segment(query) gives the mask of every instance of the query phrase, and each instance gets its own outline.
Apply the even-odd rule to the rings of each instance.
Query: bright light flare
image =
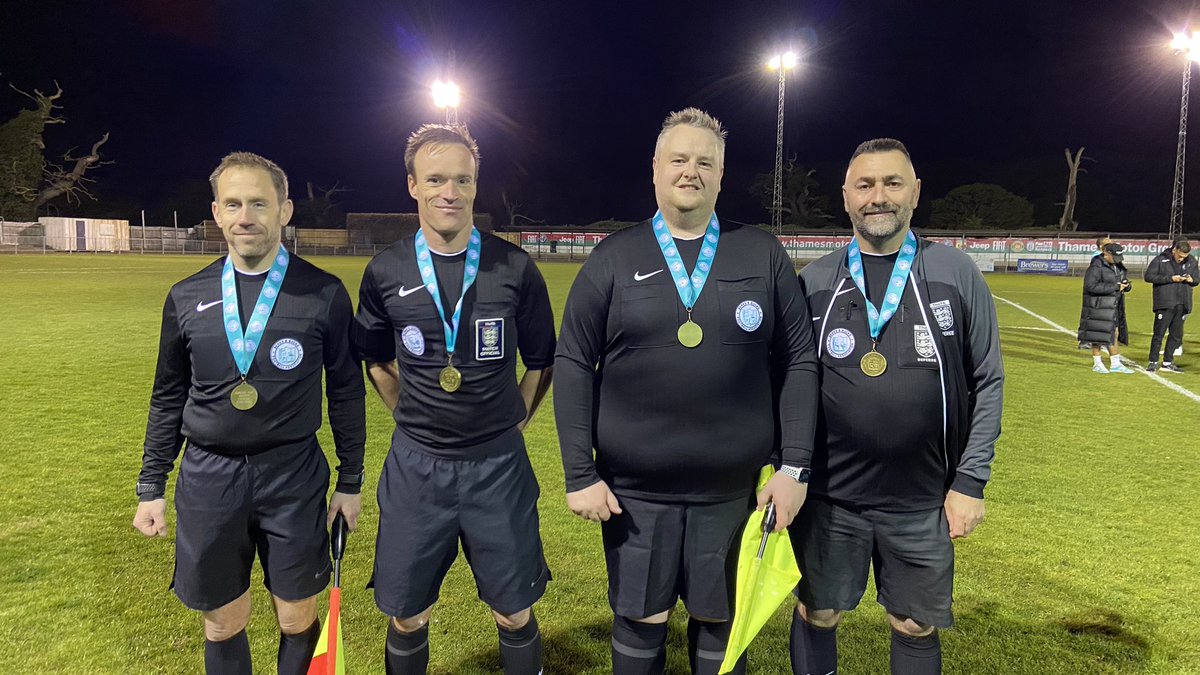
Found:
[[[1185,54],[1189,59],[1194,60],[1200,59],[1200,34],[1195,33],[1182,32],[1176,34],[1170,44],[1171,48],[1178,53]]]
[[[781,69],[788,70],[794,68],[798,62],[798,56],[793,52],[790,51],[783,54],[771,57],[767,63],[768,68],[773,71]]]
[[[438,80],[433,83],[432,88],[432,94],[435,105],[441,108],[458,108],[461,99],[459,86],[452,82],[445,82]]]

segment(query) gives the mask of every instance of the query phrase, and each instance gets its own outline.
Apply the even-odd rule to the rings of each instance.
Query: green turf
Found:
[[[1142,375],[1096,375],[1069,335],[1054,332],[1043,322],[1001,302],[999,311],[1008,379],[1004,423],[984,526],[957,547],[956,628],[943,632],[947,673],[1200,673],[1200,579],[1196,562],[1200,536],[1191,512],[1200,508],[1195,440],[1200,404]],[[201,670],[202,638],[199,619],[170,595],[171,539],[145,540],[130,528],[162,301],[169,285],[208,262],[200,257],[0,256],[0,485],[0,663],[6,673],[193,673]],[[600,673],[608,671],[606,591],[598,527],[572,517],[565,508],[556,440],[548,405],[527,433],[531,457],[543,487],[542,528],[555,579],[538,610],[546,641],[547,673]],[[432,673],[497,673],[496,630],[461,560],[449,576],[432,622]],[[380,672],[385,621],[365,589],[373,554],[374,490],[369,480],[360,531],[351,536],[344,573],[344,629],[351,672]],[[1080,279],[991,275],[992,291],[1068,328],[1077,324]],[[840,629],[842,673],[886,673],[888,641],[883,615],[871,593]],[[782,609],[750,651],[753,672],[786,673],[787,615]],[[251,640],[260,673],[272,672],[277,633],[257,575]],[[1144,362],[1151,321],[1148,286],[1139,283],[1129,298],[1134,360]],[[372,394],[369,407],[368,476],[377,476],[390,432],[390,418]],[[1200,394],[1200,329],[1193,327],[1181,365],[1190,371],[1170,380]],[[558,315],[578,265],[542,264]],[[354,296],[365,258],[323,258],[315,261],[343,278]],[[682,623],[672,625],[669,672],[684,673]],[[321,429],[322,445],[332,448],[328,428]]]

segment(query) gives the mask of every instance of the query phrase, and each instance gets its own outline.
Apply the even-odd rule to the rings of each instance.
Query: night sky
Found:
[[[116,164],[94,171],[100,203],[87,208],[136,220],[140,208],[159,221],[179,208],[181,225],[193,225],[209,211],[203,181],[222,155],[234,149],[255,151],[279,162],[292,179],[293,198],[303,196],[305,182],[350,187],[337,198],[347,211],[413,211],[402,162],[403,140],[420,123],[445,120],[427,92],[453,49],[465,99],[461,110],[483,152],[477,209],[502,217],[501,191],[522,204],[524,214],[552,225],[584,225],[601,219],[640,220],[654,213],[649,161],[661,119],[670,111],[694,104],[721,118],[730,133],[718,215],[743,222],[764,222],[770,217],[748,190],[756,175],[774,167],[776,79],[762,64],[787,44],[801,54],[802,64],[789,78],[784,152],[815,171],[842,225],[839,190],[847,158],[860,140],[891,135],[907,143],[924,186],[916,223],[927,220],[932,200],[961,184],[992,181],[1035,202],[1038,223],[1056,222],[1065,187],[1064,147],[1087,146],[1077,217],[1083,230],[1165,232],[1169,215],[1183,63],[1167,46],[1173,32],[1189,25],[1187,2],[754,2],[319,2],[303,0],[63,2],[63,0],[0,1],[0,119],[8,119],[28,102],[6,84],[29,91],[62,85],[65,125],[49,127],[45,139],[52,154],[89,146],[105,130],[112,134],[102,153]],[[1200,230],[1200,137],[1189,152],[1187,229]],[[1193,126],[1200,123],[1200,105],[1193,106]]]

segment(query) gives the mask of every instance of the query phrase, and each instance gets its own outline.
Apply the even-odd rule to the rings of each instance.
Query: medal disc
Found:
[[[439,383],[442,389],[448,393],[452,393],[456,391],[460,388],[462,381],[462,375],[454,366],[448,366],[440,371],[439,378]]]
[[[877,351],[870,351],[861,358],[860,363],[860,368],[864,374],[870,377],[877,377],[885,372],[887,365],[885,357]]]
[[[677,335],[679,342],[685,347],[690,348],[694,348],[700,344],[703,338],[703,332],[700,326],[689,319],[678,328]]]
[[[251,409],[257,403],[258,397],[258,393],[256,389],[247,382],[243,381],[232,390],[230,396],[231,405],[237,410],[244,411]]]

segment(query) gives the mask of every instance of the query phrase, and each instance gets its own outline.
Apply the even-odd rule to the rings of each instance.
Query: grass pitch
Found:
[[[1182,392],[1146,375],[1098,375],[1090,372],[1090,357],[1046,321],[1074,330],[1078,317],[1081,279],[989,275],[993,293],[1046,319],[998,301],[1007,379],[1003,432],[987,497],[988,519],[969,539],[957,544],[956,627],[942,633],[948,673],[1200,673],[1200,574],[1196,574],[1200,534],[1191,515],[1200,508],[1196,431],[1200,420],[1200,390],[1200,328],[1193,326],[1180,365],[1189,372],[1169,378]],[[200,617],[184,609],[169,592],[172,539],[145,540],[130,528],[163,299],[170,284],[205,265],[209,257],[65,256],[0,256],[0,589],[0,668],[11,673],[196,673],[203,667]],[[549,401],[526,435],[533,463],[543,487],[542,530],[554,580],[537,610],[546,640],[546,673],[602,673],[608,670],[608,612],[599,529],[567,512]],[[449,575],[432,621],[432,674],[499,672],[494,625],[461,558]],[[360,530],[350,537],[343,575],[344,628],[350,672],[381,673],[385,622],[365,587],[370,572],[376,519],[373,482],[367,481]],[[842,673],[887,673],[888,634],[884,617],[871,590],[839,630]],[[782,609],[749,651],[753,673],[787,673],[788,614]],[[257,573],[250,637],[258,672],[273,673],[277,631]],[[1133,344],[1125,353],[1144,366],[1151,322],[1149,286],[1138,283],[1128,299]],[[369,403],[368,477],[377,477],[393,423],[372,393]],[[558,317],[577,264],[542,264]],[[354,297],[366,258],[322,258],[314,262],[341,276]],[[682,616],[672,623],[668,673],[686,673]],[[332,442],[326,426],[319,436],[332,458]]]

